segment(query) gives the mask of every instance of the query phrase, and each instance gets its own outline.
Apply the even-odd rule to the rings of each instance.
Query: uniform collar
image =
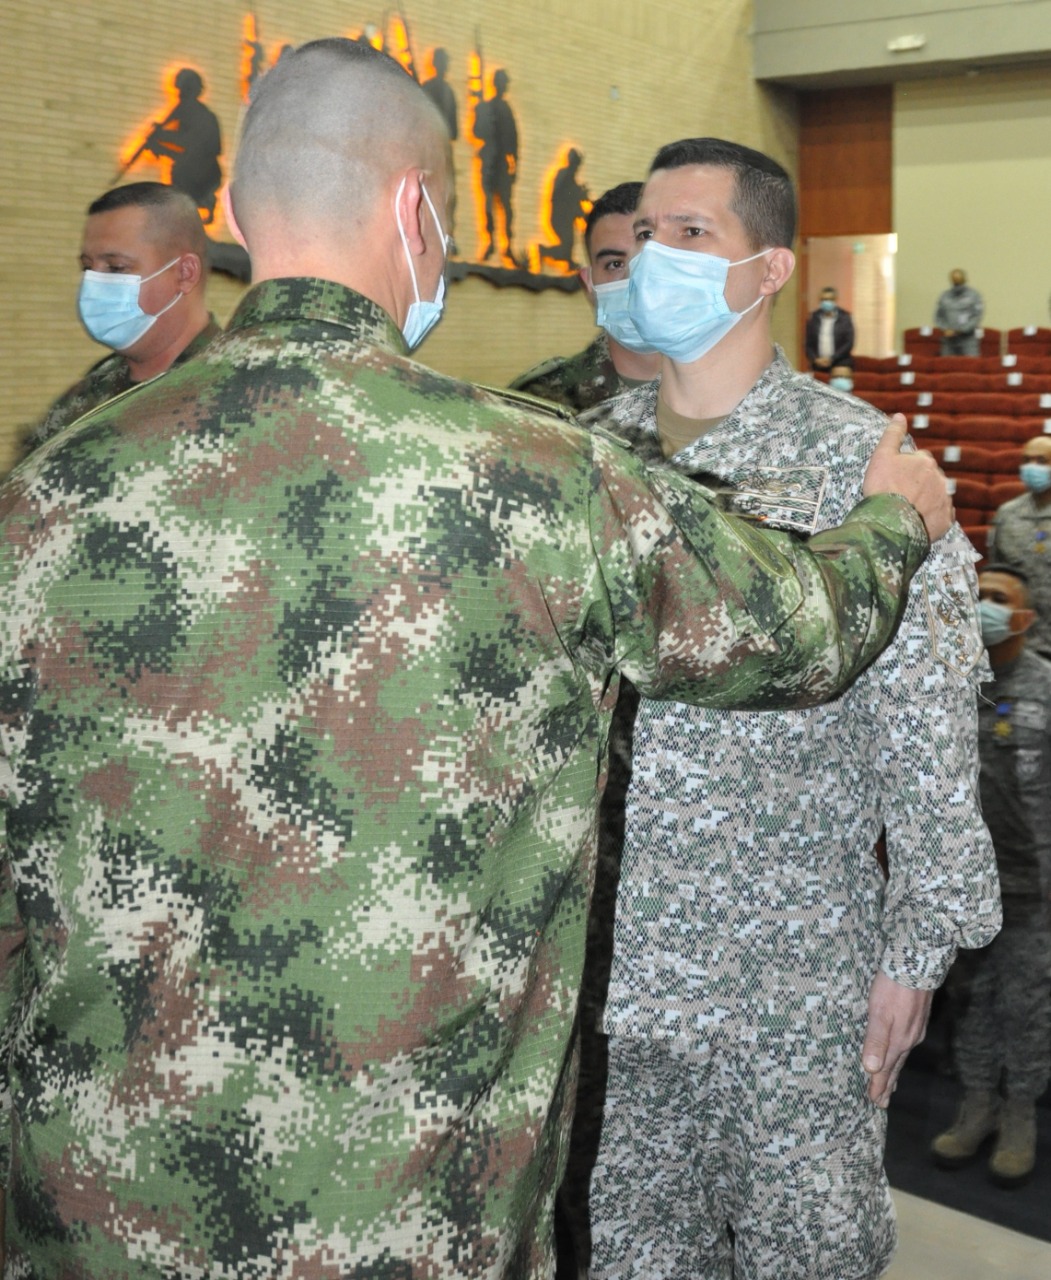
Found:
[[[252,327],[306,321],[331,325],[346,330],[351,340],[382,346],[402,356],[408,352],[403,337],[391,318],[380,306],[362,295],[338,283],[318,278],[289,277],[264,281],[252,287],[240,302],[227,328],[227,334]]]
[[[715,443],[725,440],[727,432],[733,434],[742,423],[748,423],[748,442],[754,444],[754,429],[757,421],[767,423],[773,420],[773,407],[783,399],[795,373],[781,348],[775,345],[773,359],[737,406],[725,417],[721,425],[678,452],[669,461],[678,468],[689,471],[698,469],[699,461]],[[655,414],[651,428],[657,433]]]

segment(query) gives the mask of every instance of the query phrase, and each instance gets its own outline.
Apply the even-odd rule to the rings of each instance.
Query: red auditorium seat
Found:
[[[923,413],[925,409],[917,404],[917,393],[910,388],[898,388],[892,391],[867,391],[859,394],[859,398],[864,400],[882,412],[889,414],[899,412],[910,415],[918,411]]]
[[[1013,370],[1004,370],[1006,385],[1015,391],[1030,394],[1051,394],[1051,374],[1044,372]]]
[[[1005,371],[1008,372],[1016,370],[1027,374],[1051,375],[1051,355],[1040,355],[1023,353],[1003,357]]]
[[[977,481],[988,488],[990,474],[992,470],[991,462],[995,455],[979,445],[950,443],[938,445],[932,448],[923,443],[935,457],[948,476]]]
[[[938,355],[940,350],[941,330],[929,327],[905,329],[903,335],[903,343],[905,352],[915,355]]]
[[[899,358],[896,356],[880,357],[864,355],[853,355],[855,376],[858,372],[895,372],[899,366]]]
[[[961,522],[964,533],[983,560],[988,554],[988,536],[990,528],[989,524],[967,525]],[[981,560],[975,564],[976,571],[981,569]]]
[[[1024,326],[1007,330],[1007,350],[1011,353],[1019,353],[1023,351],[1038,351],[1043,355],[1051,355],[1051,329],[1038,326]]]
[[[955,439],[981,444],[988,448],[1003,447],[1017,448],[1041,431],[1034,432],[1026,420],[1002,415],[993,416],[962,414],[955,419]]]
[[[990,461],[989,469],[990,483],[996,483],[998,479],[1017,476],[1021,461],[1021,448],[1014,444],[997,447],[986,446]]]
[[[948,481],[957,515],[957,519],[961,525],[969,524],[973,525],[983,523],[990,508],[991,496],[991,487],[985,479],[978,480],[964,476],[955,476],[949,475]]]
[[[989,490],[992,512],[996,510],[1006,502],[1018,496],[1025,491],[1025,487],[1020,480],[1004,480],[994,482],[989,486]]]
[[[953,404],[952,412],[962,414],[1003,417],[1008,416],[1033,416],[1037,411],[1036,405],[1039,398],[1016,392],[960,392],[951,397]]]
[[[1043,421],[1051,419],[1051,393],[1029,393],[1019,389],[1008,397],[1011,404],[1012,415],[1018,417],[1027,417]]]
[[[936,371],[941,363],[941,358],[937,353],[931,354],[918,354],[907,353],[896,358],[896,363],[902,372],[910,370],[918,372],[923,371],[931,372]]]
[[[890,380],[897,377],[894,373],[886,374],[882,371],[868,370],[860,370],[855,366],[853,378],[853,393],[864,398],[863,393],[867,391],[878,391],[889,388]]]
[[[953,438],[953,428],[957,420],[954,415],[919,412],[911,415],[910,420],[910,428],[919,432],[928,432],[932,436],[942,437],[951,442]]]
[[[917,387],[952,394],[967,392],[996,392],[1007,389],[1003,375],[964,371],[954,371],[948,372],[941,370],[935,373],[918,376],[916,382]]]
[[[980,331],[979,349],[980,356],[987,357],[1001,354],[1002,344],[1001,330],[987,327]]]

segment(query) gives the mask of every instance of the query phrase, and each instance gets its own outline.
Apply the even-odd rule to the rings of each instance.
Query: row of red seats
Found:
[[[1007,392],[949,392],[917,390],[913,387],[901,387],[890,391],[857,391],[860,397],[885,412],[901,412],[907,415],[1018,418],[1028,419],[1027,427],[1032,427],[1028,436],[1044,433],[1045,422],[1051,421],[1051,393]]]
[[[962,392],[984,392],[988,393],[1013,392],[1051,393],[1051,372],[1030,372],[1014,369],[1002,369],[996,373],[958,371],[948,372],[932,372],[927,370],[899,369],[893,372],[873,371],[855,368],[853,378],[855,393],[873,390],[893,390],[902,385],[916,389],[951,393]]]
[[[1029,351],[1051,356],[1051,329],[1038,326],[1024,326],[1011,328],[1005,331],[988,327],[978,331],[979,339],[979,351],[982,356],[995,356],[1005,351],[1010,352]],[[940,350],[941,330],[935,327],[907,328],[902,335],[905,353],[936,355]]]
[[[860,355],[853,356],[855,371],[890,373],[901,373],[909,370],[935,373],[950,372],[983,373],[992,374],[1014,370],[1026,373],[1051,373],[1051,356],[1027,354],[992,355],[991,357],[948,357],[906,354],[883,357]]]

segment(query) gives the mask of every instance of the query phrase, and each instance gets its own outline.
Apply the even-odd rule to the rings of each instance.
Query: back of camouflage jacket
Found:
[[[10,1122],[8,1259],[18,1275],[98,1277],[396,1277],[548,1275],[551,1265],[548,1213],[558,1176],[567,1070],[610,710],[621,670],[647,693],[738,706],[813,701],[843,683],[885,643],[899,611],[898,590],[927,552],[921,522],[900,498],[870,499],[851,526],[816,541],[821,560],[782,534],[767,540],[715,510],[681,477],[652,478],[613,443],[415,365],[388,316],[359,295],[322,280],[279,280],[250,290],[224,336],[184,366],[104,407],[37,451],[0,489],[0,736],[2,1056]]]

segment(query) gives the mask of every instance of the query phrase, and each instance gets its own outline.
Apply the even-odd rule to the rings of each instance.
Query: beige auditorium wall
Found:
[[[894,95],[894,222],[898,237],[897,293],[899,329],[931,323],[937,294],[948,285],[947,274],[955,266],[963,267],[986,301],[986,324],[1004,329],[1027,324],[1047,325],[1051,272],[1048,230],[1051,221],[1051,75],[1047,69],[1027,69],[898,84]]]
[[[205,82],[204,100],[222,121],[226,165],[235,147],[245,18],[253,14],[266,51],[329,34],[354,35],[400,11],[359,0],[235,3],[224,0],[90,0],[55,0],[45,5],[0,0],[0,45],[8,54],[0,104],[0,186],[0,278],[5,327],[0,352],[0,469],[11,464],[17,432],[103,352],[85,337],[76,318],[77,256],[84,209],[114,178],[122,143],[169,109],[162,89],[179,66],[197,67]],[[697,0],[685,9],[677,0],[575,0],[504,0],[500,3],[411,0],[403,7],[416,57],[426,68],[433,47],[446,47],[460,108],[458,240],[466,258],[479,252],[468,179],[475,154],[462,135],[468,63],[479,35],[487,73],[502,65],[512,77],[509,92],[522,136],[516,195],[516,239],[521,249],[540,238],[540,190],[561,149],[573,143],[585,156],[581,177],[593,194],[643,172],[657,146],[672,138],[701,133],[722,134],[769,151],[795,172],[797,133],[792,98],[756,86],[751,77],[751,0]],[[451,374],[500,385],[546,355],[579,350],[593,331],[584,296],[501,289],[474,278],[451,287],[448,317],[422,349],[422,359]],[[242,292],[231,280],[213,276],[209,288],[212,307],[225,322]],[[778,308],[779,337],[793,347],[794,297]],[[162,176],[158,167],[142,162],[127,178]]]

